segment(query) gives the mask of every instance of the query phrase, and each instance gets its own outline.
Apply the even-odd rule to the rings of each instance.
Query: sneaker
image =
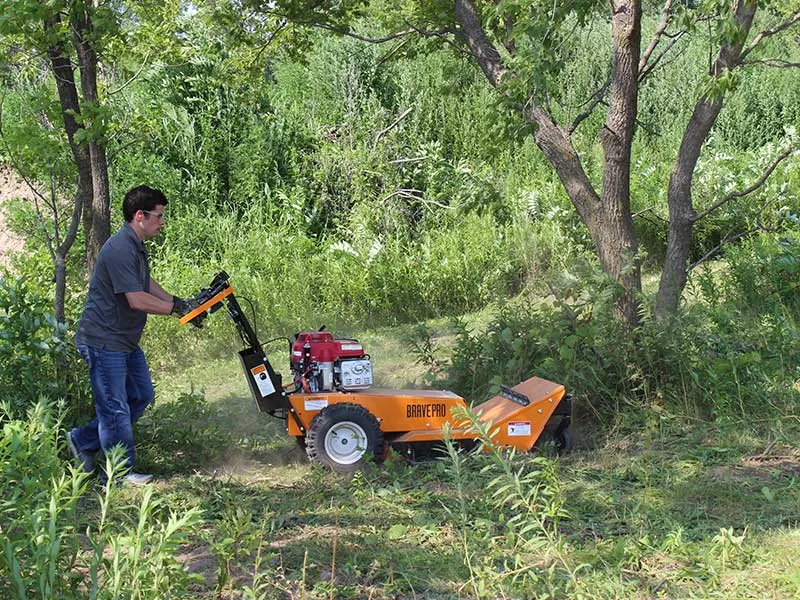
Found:
[[[150,482],[153,478],[153,474],[143,474],[130,471],[124,477],[123,481],[128,484],[135,485],[144,485]]]
[[[68,446],[75,460],[79,462],[84,472],[91,473],[94,469],[94,457],[92,453],[86,451],[82,451],[75,443],[73,437],[73,432],[69,432],[67,435]]]

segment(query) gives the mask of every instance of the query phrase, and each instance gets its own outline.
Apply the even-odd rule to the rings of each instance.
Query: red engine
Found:
[[[371,362],[369,356],[365,354],[361,343],[353,339],[335,339],[331,333],[323,331],[298,333],[292,346],[291,367],[295,380],[302,384],[304,390],[310,392],[318,392],[339,390],[345,391],[369,388],[373,383]]]

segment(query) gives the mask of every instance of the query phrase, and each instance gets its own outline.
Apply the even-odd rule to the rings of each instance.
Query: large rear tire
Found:
[[[378,463],[384,459],[385,447],[383,433],[380,429],[378,420],[365,407],[349,403],[341,403],[331,405],[321,410],[311,422],[306,438],[306,451],[310,460],[340,473],[347,473],[362,469],[370,458]]]

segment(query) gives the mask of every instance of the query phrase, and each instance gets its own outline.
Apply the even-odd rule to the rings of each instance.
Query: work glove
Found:
[[[172,309],[171,314],[180,318],[187,314],[197,306],[193,299],[183,299],[173,295],[173,305]]]

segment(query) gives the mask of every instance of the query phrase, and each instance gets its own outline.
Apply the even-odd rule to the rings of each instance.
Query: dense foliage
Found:
[[[186,534],[199,524],[199,510],[190,510],[175,514],[148,490],[136,507],[127,506],[116,486],[108,486],[96,497],[90,492],[88,475],[75,469],[66,469],[58,450],[63,450],[64,438],[58,411],[51,401],[43,400],[31,406],[24,418],[16,418],[5,403],[0,408],[0,483],[4,490],[4,500],[0,509],[3,527],[0,542],[3,558],[0,562],[0,589],[6,598],[118,598],[122,596],[133,598],[171,597],[186,590],[190,578],[174,556]],[[96,507],[87,520],[80,510],[81,502],[92,502]],[[109,456],[111,473],[118,471],[122,456]]]
[[[458,323],[458,341],[442,382],[470,398],[481,399],[504,382],[521,380],[536,374],[564,383],[577,397],[585,415],[610,426],[633,408],[645,408],[639,415],[646,420],[679,414],[767,429],[780,426],[785,419],[798,416],[796,382],[800,380],[800,342],[798,335],[797,271],[800,266],[800,237],[762,237],[728,250],[724,273],[710,273],[698,278],[693,306],[687,307],[679,319],[668,322],[649,322],[633,335],[628,335],[613,313],[614,288],[599,274],[587,268],[564,283],[552,304],[522,298],[502,309],[486,328],[473,333],[464,324]],[[421,356],[441,372],[443,363],[433,347]]]
[[[64,327],[56,323],[53,317],[51,300],[42,297],[32,290],[24,279],[0,278],[0,365],[0,401],[4,402],[9,415],[20,417],[42,397],[71,399],[72,419],[87,413],[88,403],[86,373],[80,358],[65,334]]]

